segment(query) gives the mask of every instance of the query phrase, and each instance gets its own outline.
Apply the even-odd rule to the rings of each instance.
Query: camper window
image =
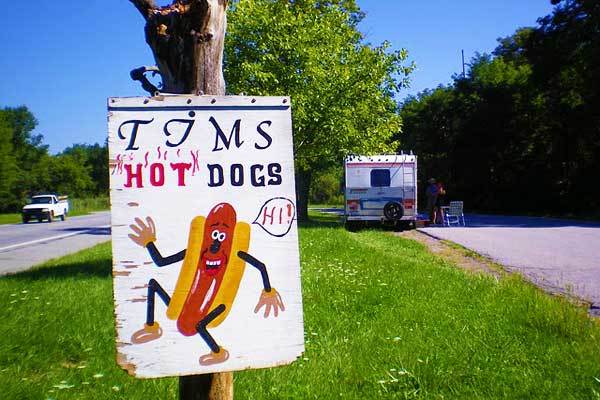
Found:
[[[372,169],[371,172],[371,187],[389,187],[391,182],[390,171],[389,169]]]

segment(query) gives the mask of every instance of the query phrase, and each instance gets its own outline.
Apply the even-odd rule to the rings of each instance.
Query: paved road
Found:
[[[110,212],[101,212],[83,216],[67,218],[65,222],[57,221],[51,223],[41,222],[43,223],[32,222],[28,224],[18,224],[0,225],[0,275],[21,271],[50,259],[58,257],[110,240]]]
[[[600,224],[596,223],[568,220],[526,217],[511,217],[476,215],[466,215],[467,227],[434,227],[419,229],[437,238],[452,241],[483,255],[487,256],[511,270],[520,272],[537,285],[549,290],[573,294],[592,303],[591,313],[600,316]]]

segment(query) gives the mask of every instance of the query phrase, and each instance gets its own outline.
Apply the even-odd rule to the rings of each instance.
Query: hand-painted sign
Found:
[[[304,350],[290,105],[287,97],[261,97],[164,96],[159,98],[111,98],[108,103],[112,217],[113,266],[118,363],[138,378],[176,376],[268,367],[287,364],[295,360]]]

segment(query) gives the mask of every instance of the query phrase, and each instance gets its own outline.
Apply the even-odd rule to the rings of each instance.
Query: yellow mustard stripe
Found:
[[[220,288],[212,305],[211,310],[221,304],[224,304],[226,308],[224,312],[206,326],[211,328],[219,325],[227,316],[230,311],[238,290],[245,268],[245,262],[237,255],[238,251],[242,251],[247,252],[249,247],[250,237],[250,225],[244,222],[240,222],[236,224],[231,251],[226,271],[223,278]]]
[[[203,240],[205,220],[204,216],[197,216],[191,222],[186,253],[177,281],[167,312],[167,317],[172,320],[176,320],[179,316],[186,300],[194,278],[199,258]]]

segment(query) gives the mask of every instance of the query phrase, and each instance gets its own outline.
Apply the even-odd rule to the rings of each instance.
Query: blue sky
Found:
[[[103,143],[106,136],[106,98],[110,96],[136,96],[145,94],[138,85],[130,80],[129,71],[134,67],[153,64],[153,59],[144,39],[142,18],[127,0],[97,0],[54,2],[44,0],[37,2],[33,8],[30,2],[12,2],[0,33],[0,72],[0,107],[26,105],[34,114],[40,123],[35,132],[43,135],[52,153],[57,152],[74,143]],[[388,39],[394,48],[406,48],[418,67],[411,79],[411,88],[400,94],[399,98],[450,82],[452,74],[461,72],[460,50],[464,49],[467,60],[477,52],[490,52],[496,45],[496,38],[511,35],[518,27],[535,25],[537,18],[549,14],[552,8],[548,0],[356,0],[368,17],[359,25],[368,42],[376,45]]]

